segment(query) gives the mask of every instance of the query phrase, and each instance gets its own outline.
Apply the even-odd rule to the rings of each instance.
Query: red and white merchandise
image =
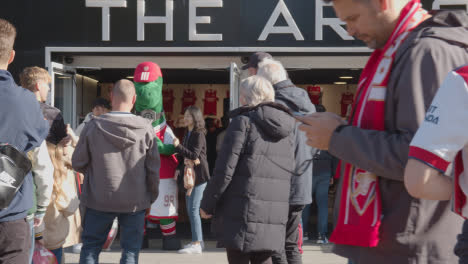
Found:
[[[109,232],[106,240],[102,248],[104,250],[109,251],[117,235],[118,229],[118,220],[116,219],[114,219],[112,226]]]
[[[346,93],[342,93],[341,102],[340,100],[341,108],[341,116],[345,118],[348,111],[349,106],[353,104],[354,100],[354,94],[348,91],[344,92]]]
[[[364,247],[375,247],[379,244],[380,232],[380,227],[382,219],[382,205],[378,175],[349,163],[342,162],[341,167],[344,173],[341,186],[338,217],[330,241],[336,244],[340,244]],[[354,115],[350,121],[350,125],[363,129],[379,131],[385,131],[385,99],[388,82],[396,52],[411,31],[426,19],[428,14],[423,8],[419,0],[412,0],[403,9],[393,32],[384,47],[373,52],[362,73],[359,82],[358,93],[362,95],[357,103],[353,104]]]
[[[49,250],[39,243],[35,243],[34,251],[32,260],[34,264],[57,264],[57,260],[54,254]]]
[[[307,89],[308,94],[311,101],[314,105],[319,105],[321,104],[320,100],[321,100],[322,93],[321,92],[321,87],[319,86],[308,86]]]
[[[190,106],[195,105],[197,99],[195,91],[193,89],[189,88],[184,90],[182,100],[182,106],[181,113],[184,114],[185,109]]]
[[[174,97],[173,90],[171,89],[163,89],[162,93],[163,97],[163,108],[166,113],[173,113],[174,106],[174,102],[175,98]]]
[[[209,89],[205,91],[204,106],[204,115],[217,115],[217,103],[219,99],[218,99],[217,95],[217,91],[212,89]]]
[[[451,174],[447,171],[450,164],[453,163],[454,175],[454,195],[452,201],[452,208],[454,212],[468,219],[468,206],[467,202],[468,190],[468,172],[463,171],[468,164],[468,94],[468,66],[464,66],[450,73],[442,84],[426,114],[424,121],[415,135],[410,145],[409,158],[417,159],[445,174]]]

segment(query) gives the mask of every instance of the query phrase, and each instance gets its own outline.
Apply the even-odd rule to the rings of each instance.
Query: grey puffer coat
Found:
[[[243,252],[280,251],[284,248],[285,228],[288,217],[290,183],[295,164],[294,159],[294,137],[295,121],[284,106],[272,103],[267,103],[252,107],[242,107],[231,112],[232,121],[227,130],[224,142],[217,160],[213,176],[207,185],[200,207],[209,214],[214,214],[213,226],[218,242],[227,248],[239,250]]]

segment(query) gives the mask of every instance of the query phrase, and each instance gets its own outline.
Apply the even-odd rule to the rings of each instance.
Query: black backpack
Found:
[[[26,155],[14,147],[8,144],[1,143],[0,146],[0,209],[4,209],[8,207],[15,196],[17,192],[22,185],[26,176],[31,170],[32,166],[31,162]]]

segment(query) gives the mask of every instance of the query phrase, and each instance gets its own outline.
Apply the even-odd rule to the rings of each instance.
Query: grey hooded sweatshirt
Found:
[[[158,196],[160,160],[156,136],[149,120],[128,113],[116,112],[111,112],[94,118],[84,127],[72,158],[73,169],[84,174],[83,191],[81,197],[81,203],[86,207],[105,212],[127,213],[148,209]]]
[[[397,51],[390,75],[385,102],[385,131],[366,130],[351,126],[344,127],[332,135],[329,151],[332,155],[378,175],[382,202],[382,221],[379,231],[380,241],[377,247],[370,248],[344,245],[335,245],[334,252],[348,258],[359,264],[453,264],[458,262],[453,252],[457,235],[461,232],[462,218],[451,212],[450,202],[418,199],[411,197],[405,188],[403,180],[404,170],[408,157],[409,144],[419,126],[425,117],[425,113],[442,81],[450,71],[468,62],[468,17],[465,11],[443,11],[435,14],[412,31]],[[336,197],[335,212],[338,213],[340,197]]]

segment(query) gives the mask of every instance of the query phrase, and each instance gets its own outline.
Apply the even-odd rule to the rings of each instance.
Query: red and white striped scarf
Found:
[[[410,32],[426,19],[428,13],[422,8],[419,0],[413,0],[405,6],[400,15],[397,25],[383,49],[374,50],[361,75],[357,93],[358,97],[353,106],[353,117],[350,121],[351,125],[364,129],[381,131],[385,130],[385,103],[386,91],[395,55],[399,47],[408,36]],[[367,247],[374,247],[378,245],[379,239],[379,229],[381,222],[381,200],[377,176],[371,172],[359,168],[349,163],[345,163],[338,221],[329,241],[339,244]]]

